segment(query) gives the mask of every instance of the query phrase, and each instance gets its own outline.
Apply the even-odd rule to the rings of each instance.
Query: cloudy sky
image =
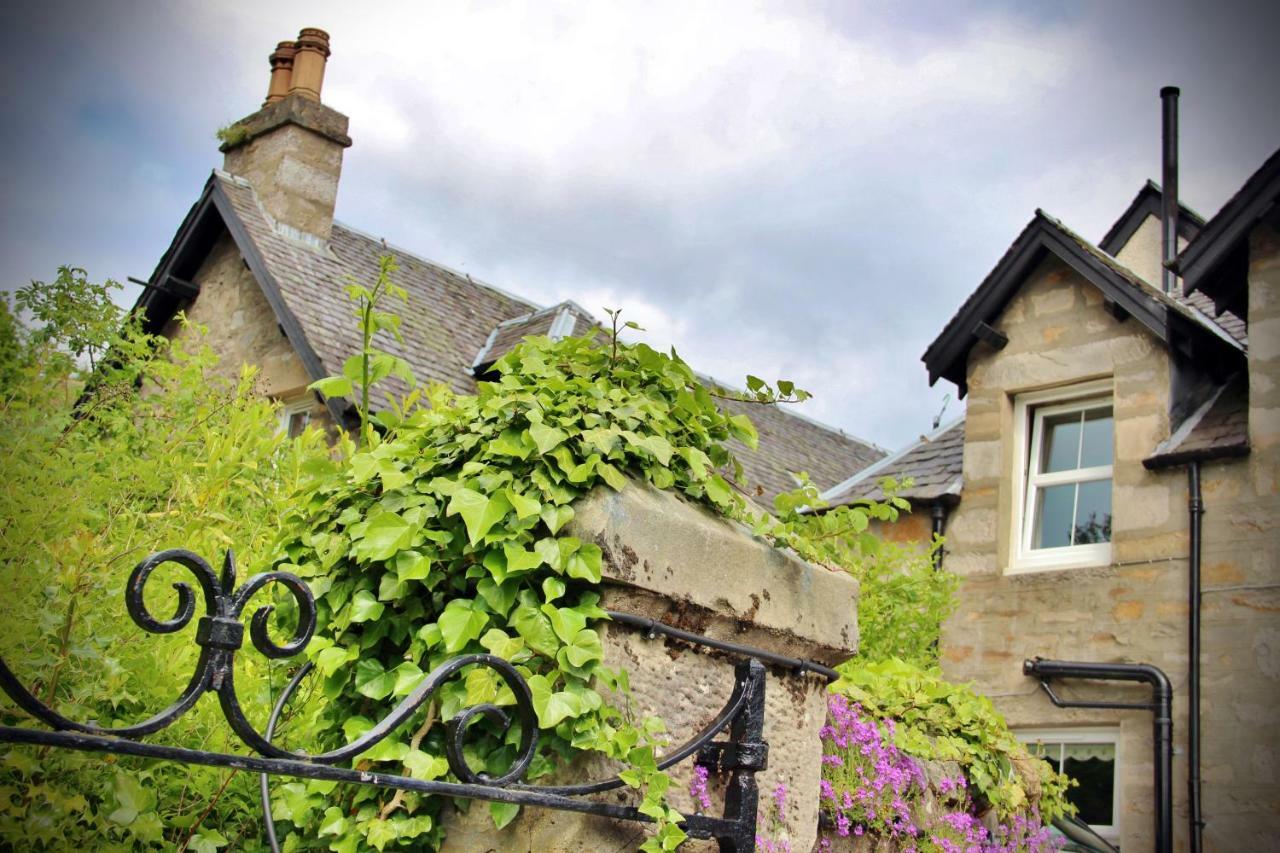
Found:
[[[673,344],[698,369],[738,383],[746,372],[793,379],[816,394],[800,411],[892,448],[925,431],[952,386],[929,387],[919,355],[1040,206],[1097,241],[1147,178],[1159,179],[1159,87],[1182,86],[1182,201],[1209,216],[1280,143],[1279,4],[1243,3],[787,2],[505,3],[131,2],[6,2],[0,21],[0,282],[6,290],[52,276],[59,263],[84,266],[93,278],[147,277],[219,156],[213,131],[257,109],[267,85],[269,51],[304,25],[326,28],[334,41],[323,101],[349,115],[354,146],[347,152],[337,209],[341,221],[543,304],[570,297],[586,307],[621,306],[656,345]]]

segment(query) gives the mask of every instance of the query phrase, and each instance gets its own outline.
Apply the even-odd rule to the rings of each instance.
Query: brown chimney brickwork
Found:
[[[326,241],[331,231],[344,149],[351,145],[347,116],[319,102],[325,67],[330,52],[328,34],[319,29],[305,28],[295,42],[280,42],[270,57],[271,75],[267,98],[260,110],[236,123],[228,141],[222,145],[225,171],[248,180],[268,213],[281,224]]]

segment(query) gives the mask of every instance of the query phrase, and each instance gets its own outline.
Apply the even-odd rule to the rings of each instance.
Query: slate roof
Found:
[[[888,455],[886,450],[872,443],[804,417],[781,405],[764,405],[727,400],[716,400],[723,410],[749,416],[757,431],[759,439],[757,450],[752,450],[736,440],[729,442],[730,448],[742,464],[749,484],[760,489],[756,497],[767,509],[772,509],[772,501],[777,494],[796,488],[797,483],[792,474],[802,471],[808,474],[819,491],[830,488],[853,471],[858,471]]]
[[[459,393],[475,393],[477,368],[482,370],[528,335],[570,336],[599,326],[589,312],[569,301],[545,308],[335,222],[327,243],[274,221],[260,203],[252,186],[242,179],[216,170],[158,265],[138,303],[154,331],[182,305],[180,291],[224,227],[229,231],[312,379],[339,373],[346,358],[359,350],[361,342],[345,286],[352,281],[367,284],[376,278],[381,255],[392,254],[399,267],[392,279],[408,293],[408,306],[390,306],[401,317],[403,344],[381,331],[376,339],[378,346],[407,360],[419,382],[439,381]],[[806,470],[821,489],[881,458],[886,450],[778,407],[721,401],[725,408],[750,415],[761,438],[756,452],[734,443],[748,481],[770,505],[775,494],[796,486],[789,472]],[[349,417],[343,400],[326,400],[334,419],[342,422]],[[388,379],[389,393],[398,394],[407,390],[399,380]]]
[[[1246,348],[1244,342],[1190,302],[1169,295],[1145,282],[1137,274],[1042,210],[1039,210],[977,289],[972,292],[922,357],[929,371],[931,385],[942,377],[956,383],[962,394],[966,393],[966,369],[968,353],[978,340],[976,333],[978,323],[989,324],[995,321],[1031,271],[1049,251],[1102,291],[1115,308],[1133,317],[1167,345],[1170,339],[1171,316],[1180,318],[1193,333],[1201,333],[1242,354]]]
[[[495,327],[503,321],[536,311],[538,306],[335,222],[327,245],[319,245],[302,235],[294,237],[271,220],[249,183],[221,172],[214,176],[263,259],[288,308],[294,314],[327,374],[340,372],[343,361],[361,348],[360,335],[344,288],[349,282],[371,283],[376,277],[381,255],[392,254],[400,268],[392,279],[409,294],[406,307],[389,306],[401,316],[403,345],[384,332],[376,338],[379,347],[406,359],[419,382],[441,382],[459,393],[475,393],[472,365]],[[391,392],[400,393],[404,388],[390,387]]]
[[[1167,439],[1158,445],[1151,457],[1144,460],[1144,466],[1153,469],[1183,464],[1195,460],[1205,460],[1246,455],[1249,451],[1248,424],[1248,388],[1247,375],[1242,372],[1224,384]]]
[[[962,484],[965,419],[961,417],[861,471],[821,495],[833,507],[852,503],[859,499],[881,500],[886,496],[878,483],[888,476],[901,483],[910,478],[913,485],[899,490],[897,494],[915,504],[950,503],[958,502]]]
[[[1184,248],[1178,259],[1178,269],[1183,278],[1185,289],[1190,292],[1201,291],[1210,297],[1219,308],[1234,309],[1243,313],[1247,304],[1248,232],[1259,219],[1273,210],[1275,202],[1280,198],[1280,149],[1277,149],[1206,224],[1199,235]]]

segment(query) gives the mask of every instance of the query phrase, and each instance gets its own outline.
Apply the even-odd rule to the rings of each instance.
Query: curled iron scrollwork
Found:
[[[298,669],[278,699],[262,733],[244,715],[235,688],[235,654],[245,641],[243,617],[252,597],[273,583],[288,591],[296,607],[296,625],[289,640],[279,644],[268,632],[273,605],[258,606],[249,619],[249,638],[259,652],[270,659],[289,658],[305,650],[317,627],[316,605],[308,585],[295,575],[277,570],[251,576],[237,589],[234,556],[227,552],[220,575],[199,555],[182,548],[155,552],[134,567],[125,586],[125,607],[135,623],[150,634],[174,634],[196,621],[195,642],[201,650],[194,670],[178,698],[165,709],[136,724],[115,728],[72,720],[43,703],[21,683],[0,657],[0,687],[26,712],[56,730],[49,732],[0,725],[0,741],[167,759],[210,766],[230,766],[263,773],[262,792],[265,806],[268,774],[358,783],[443,795],[540,806],[639,822],[653,820],[636,807],[582,800],[583,795],[600,793],[623,786],[620,776],[589,783],[539,787],[521,782],[537,751],[539,728],[531,688],[520,670],[504,659],[490,654],[469,654],[450,659],[429,672],[390,712],[354,741],[336,749],[314,754],[285,749],[271,741],[284,707],[314,667],[309,661]],[[410,720],[446,681],[478,665],[495,671],[511,691],[512,705],[485,703],[460,709],[446,724],[445,757],[456,782],[421,779],[336,767],[370,750]],[[726,729],[732,738],[761,749],[765,669],[757,659],[738,663],[733,693],[711,722],[688,741],[657,761],[664,769],[715,746],[711,738]],[[226,722],[243,742],[262,757],[240,756],[145,743],[139,739],[174,724],[206,692],[216,693]],[[517,753],[510,767],[498,776],[476,771],[467,762],[463,748],[470,725],[483,716],[506,735],[514,724],[521,728]],[[683,824],[693,837],[720,839],[722,849],[747,851],[754,845],[754,793],[726,803],[725,818],[691,815]],[[148,580],[167,562],[184,567],[193,578],[205,612],[196,620],[197,592],[187,580],[173,583],[178,600],[172,618],[156,618],[144,600]],[[743,764],[733,771],[753,793],[752,772],[761,768]],[[265,818],[268,840],[275,850],[274,829],[268,807]]]

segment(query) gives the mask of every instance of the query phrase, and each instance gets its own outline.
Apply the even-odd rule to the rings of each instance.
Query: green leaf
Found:
[[[395,565],[397,577],[403,581],[426,579],[429,575],[432,563],[430,559],[417,551],[400,551],[396,556]]]
[[[542,565],[544,561],[542,556],[538,552],[526,550],[517,544],[507,542],[502,549],[506,560],[506,572],[508,576],[530,571]]]
[[[542,507],[541,502],[530,496],[524,495],[509,488],[504,490],[505,495],[517,514],[517,518],[522,520],[531,516],[538,515]]]
[[[489,813],[496,829],[500,830],[506,827],[519,813],[521,807],[517,804],[505,803],[493,801],[489,803]]]
[[[568,505],[557,506],[543,505],[540,514],[541,519],[551,533],[555,534],[574,517],[574,509]]]
[[[351,605],[351,622],[358,623],[377,620],[384,613],[385,605],[377,600],[369,590],[359,590],[353,597]]]
[[[602,552],[599,546],[592,543],[584,543],[578,551],[569,557],[565,571],[569,577],[588,581],[592,583],[599,583],[602,578]]]
[[[447,511],[448,515],[461,514],[467,530],[470,543],[474,546],[510,511],[511,507],[505,496],[500,493],[491,497],[486,496],[469,488],[464,487],[457,490],[451,499]]]
[[[317,832],[319,836],[331,835],[338,836],[346,834],[348,827],[348,821],[341,809],[335,806],[331,806],[325,811]]]
[[[154,793],[144,786],[140,778],[131,773],[116,772],[112,786],[112,793],[116,808],[108,814],[108,820],[121,825],[130,825],[141,813],[153,810],[156,801]]]
[[[580,631],[558,653],[558,659],[563,665],[566,660],[572,668],[581,669],[591,662],[601,660],[603,656],[603,648],[599,635],[595,630],[587,628]]]
[[[513,638],[504,631],[497,628],[490,628],[480,639],[480,643],[492,654],[509,661],[528,657],[523,639]]]
[[[553,449],[567,438],[567,433],[557,428],[547,426],[541,423],[534,423],[529,426],[529,435],[533,439],[539,455],[544,455]]]
[[[445,610],[439,617],[438,622],[445,645],[446,652],[453,653],[462,649],[467,643],[478,638],[489,621],[489,614],[477,608],[470,599],[455,599],[450,601]]]
[[[563,642],[568,643],[585,627],[586,617],[581,614],[573,608],[560,608],[550,604],[543,604],[540,609],[549,619],[555,632]]]
[[[416,528],[399,515],[384,511],[370,520],[364,530],[364,534],[357,546],[358,552],[368,561],[381,561],[389,559],[399,551],[408,547]]]
[[[578,716],[581,712],[580,700],[570,693],[553,691],[545,675],[538,674],[527,679],[531,692],[533,705],[541,728],[546,729],[553,728],[564,719]]]
[[[324,676],[330,676],[349,660],[356,656],[351,653],[359,650],[340,647],[330,647],[319,652],[315,659],[315,664]]]
[[[511,625],[525,642],[528,647],[541,654],[548,656],[554,656],[560,645],[550,619],[535,606],[524,604],[514,610],[511,619]]]
[[[420,750],[411,750],[403,756],[402,761],[409,770],[413,778],[423,780],[431,780],[443,777],[449,770],[446,757],[432,755]]]
[[[367,658],[361,658],[356,665],[355,684],[357,692],[371,699],[378,700],[385,698],[391,694],[395,686],[396,676],[392,673],[385,671],[382,664],[375,659]]]
[[[341,376],[331,376],[316,381],[307,386],[309,390],[317,392],[330,399],[343,398],[352,396],[353,390],[351,379]]]

